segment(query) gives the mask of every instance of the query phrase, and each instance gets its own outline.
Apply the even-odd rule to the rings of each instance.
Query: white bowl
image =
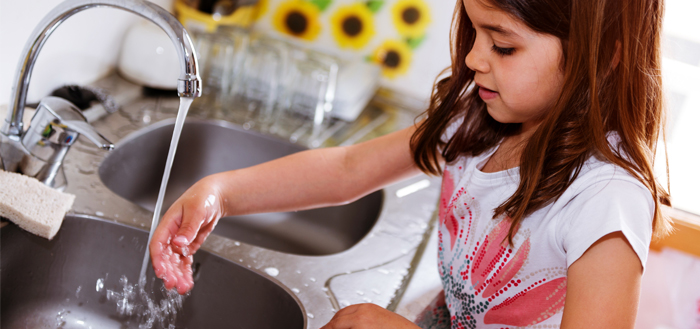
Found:
[[[153,23],[143,20],[132,25],[126,33],[121,49],[118,64],[118,72],[125,78],[135,83],[149,87],[168,90],[177,88],[177,83],[180,73],[179,62],[174,45],[166,33]]]

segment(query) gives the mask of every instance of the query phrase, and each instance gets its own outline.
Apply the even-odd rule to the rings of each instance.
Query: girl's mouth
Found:
[[[479,96],[485,101],[493,99],[497,97],[498,96],[498,92],[479,86]]]

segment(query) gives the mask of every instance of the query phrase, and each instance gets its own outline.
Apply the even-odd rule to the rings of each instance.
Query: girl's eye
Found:
[[[513,54],[515,50],[515,48],[503,48],[499,47],[494,44],[492,47],[492,51],[501,56],[507,56]]]

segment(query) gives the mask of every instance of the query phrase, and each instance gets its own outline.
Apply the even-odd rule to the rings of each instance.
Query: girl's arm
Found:
[[[420,172],[413,160],[409,145],[410,138],[415,128],[411,127],[400,131],[356,145],[309,150],[248,168],[214,175],[220,183],[222,194],[228,198],[223,202],[226,216],[263,212],[271,212],[297,210],[344,204],[354,201],[393,182],[413,176]]]
[[[304,209],[348,203],[388,184],[421,173],[413,161],[409,143],[415,128],[412,127],[353,146],[317,149],[298,153],[252,167],[207,176],[190,187],[166,212],[154,234],[149,247],[156,276],[164,280],[167,289],[175,287],[182,294],[192,288],[192,254],[197,251],[221,217],[261,212],[273,212]]]
[[[589,328],[633,328],[637,312],[642,272],[642,266],[640,260],[623,234],[618,231],[607,235],[596,242],[577,260],[568,268],[566,297],[561,329]]]

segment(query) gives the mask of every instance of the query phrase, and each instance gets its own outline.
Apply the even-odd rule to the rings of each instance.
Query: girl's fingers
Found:
[[[169,209],[163,217],[161,223],[155,230],[150,242],[149,247],[155,273],[159,278],[164,279],[166,274],[171,271],[168,265],[169,259],[168,250],[174,232],[177,232],[178,226],[181,216],[181,207],[174,206]]]
[[[415,324],[403,317],[374,304],[365,303],[361,304],[352,305],[338,311],[328,324],[322,328],[329,329],[372,329],[395,328],[418,328]]]
[[[350,324],[346,321],[343,321],[343,317],[344,317],[357,312],[358,308],[358,304],[354,304],[341,309],[334,315],[330,322],[329,322],[324,326],[320,329],[346,329],[351,328]]]
[[[167,272],[167,266],[165,261],[163,258],[163,246],[160,242],[155,244],[151,244],[150,250],[152,263],[154,271],[157,277],[163,279]]]
[[[191,290],[194,284],[193,280],[192,263],[192,256],[186,256],[188,257],[183,257],[179,271],[181,275],[180,279],[178,281],[177,289],[179,294],[183,294]]]
[[[201,246],[210,233],[213,231],[218,220],[213,220],[208,223],[201,228],[199,233],[195,239],[190,243],[189,248],[190,254],[194,254]]]
[[[166,248],[162,254],[163,260],[163,266],[165,270],[163,274],[162,279],[166,288],[167,289],[171,289],[177,285],[178,279],[175,273],[174,268],[174,262],[173,257],[176,257],[171,248]]]
[[[196,238],[202,225],[206,219],[206,213],[197,205],[192,202],[183,203],[183,210],[182,223],[180,224],[176,234],[173,239],[173,244],[179,247],[185,247],[192,243]]]
[[[149,246],[152,258],[155,256],[154,252],[162,252],[162,247],[168,245],[174,234],[178,230],[182,215],[181,207],[174,205],[168,210],[162,218],[151,239]]]

